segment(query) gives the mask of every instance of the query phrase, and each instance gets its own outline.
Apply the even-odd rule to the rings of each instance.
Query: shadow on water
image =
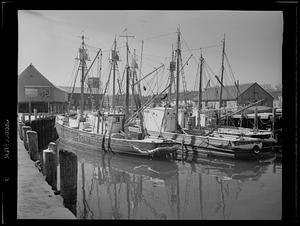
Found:
[[[262,188],[281,183],[281,165],[272,158],[261,161],[240,161],[228,159],[202,157],[196,154],[188,155],[180,160],[152,160],[144,158],[113,154],[106,154],[85,149],[76,150],[59,142],[58,149],[71,151],[77,158],[77,169],[73,170],[77,173],[76,194],[73,187],[73,197],[68,197],[76,200],[75,207],[77,218],[82,219],[281,219],[281,205],[275,208],[270,203],[280,203],[281,189],[270,191],[270,195],[265,191],[261,192]],[[266,203],[258,202],[262,197],[268,199]],[[265,175],[270,175],[276,179],[265,179]],[[74,212],[74,202],[73,200],[71,206]]]

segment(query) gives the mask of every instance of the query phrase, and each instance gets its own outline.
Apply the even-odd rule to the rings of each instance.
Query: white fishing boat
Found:
[[[180,69],[181,58],[180,39],[181,36],[179,28],[178,31],[178,35],[176,55],[176,64],[173,56],[170,66],[171,77],[169,87],[169,93],[171,93],[173,78],[173,73],[176,67],[176,102],[175,108],[167,107],[162,107],[148,108],[143,111],[143,115],[145,126],[148,134],[154,137],[160,137],[173,140],[179,144],[182,144],[194,147],[204,148],[209,152],[213,151],[221,156],[228,154],[228,153],[237,158],[249,157],[250,156],[258,157],[262,150],[263,145],[262,143],[262,139],[257,138],[234,136],[228,136],[214,132],[213,134],[204,130],[198,130],[197,133],[191,134],[179,127],[178,123],[179,93],[179,82],[180,72],[183,68],[182,65]],[[139,133],[140,129],[138,125],[129,127],[129,131]]]
[[[204,135],[194,135],[186,133],[184,130],[178,130],[175,126],[175,110],[172,108],[155,107],[157,108],[149,108],[144,111],[144,118],[145,126],[149,135],[156,138],[161,137],[166,139],[175,141],[176,143],[196,148],[201,148],[205,150],[209,153],[213,151],[215,155],[225,156],[229,154],[236,158],[246,158],[250,156],[254,156],[259,155],[262,150],[263,145],[261,139],[255,138],[244,137],[225,135],[215,133],[207,134],[207,136],[203,130],[202,133]],[[137,133],[141,132],[139,126],[129,127],[129,131]],[[161,127],[158,125],[164,125]]]
[[[87,53],[86,46],[84,42],[84,36],[82,36],[82,43],[79,49],[79,58],[80,62],[78,70],[81,70],[81,100],[80,113],[73,118],[68,115],[56,115],[55,125],[59,139],[70,145],[83,148],[88,147],[98,151],[102,150],[114,152],[143,156],[149,156],[153,157],[160,156],[164,156],[174,152],[178,149],[178,145],[174,142],[165,139],[144,137],[143,139],[135,139],[129,136],[124,125],[124,121],[128,114],[129,90],[129,85],[127,86],[126,95],[125,112],[118,112],[113,108],[112,112],[100,114],[101,108],[91,124],[89,116],[83,114],[83,104],[84,100],[83,95],[84,82],[91,67],[87,68],[86,62],[87,58]],[[114,42],[114,48],[111,61],[114,69],[117,63],[116,46],[116,39]],[[129,84],[129,66],[127,62],[126,69],[126,83]],[[93,62],[95,61],[101,50],[99,50]],[[128,42],[126,42],[127,50],[128,52]],[[115,76],[114,77],[113,83],[115,83]],[[112,71],[115,75],[115,70]]]

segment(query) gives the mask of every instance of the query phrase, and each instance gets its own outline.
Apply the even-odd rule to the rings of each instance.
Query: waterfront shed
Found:
[[[37,112],[50,112],[61,113],[66,110],[67,102],[67,93],[54,85],[44,76],[31,64],[18,76],[18,112],[24,113],[29,111],[33,112],[33,109],[37,109]]]

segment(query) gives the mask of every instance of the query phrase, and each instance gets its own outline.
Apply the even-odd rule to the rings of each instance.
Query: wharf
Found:
[[[63,198],[59,195],[55,195],[50,185],[46,182],[44,177],[42,173],[35,167],[34,162],[30,158],[28,153],[24,147],[23,143],[18,136],[18,187],[17,218],[20,219],[76,219],[73,213],[68,209],[64,207],[63,202]]]

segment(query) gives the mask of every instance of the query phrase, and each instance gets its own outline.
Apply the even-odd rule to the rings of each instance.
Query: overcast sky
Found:
[[[278,11],[184,11],[64,11],[33,11],[21,10],[18,15],[19,31],[19,41],[18,70],[19,74],[31,63],[47,78],[54,84],[58,86],[70,86],[75,76],[73,70],[78,49],[81,42],[80,36],[83,34],[87,37],[85,41],[90,46],[89,51],[90,58],[93,59],[96,53],[96,48],[101,48],[103,52],[102,67],[102,78],[106,81],[109,69],[108,58],[109,50],[112,46],[114,38],[116,35],[121,59],[119,63],[120,76],[122,76],[126,59],[125,48],[125,39],[119,35],[132,35],[136,37],[128,39],[131,53],[136,49],[136,53],[139,65],[141,52],[142,40],[144,40],[142,74],[145,75],[162,64],[169,65],[172,47],[176,48],[177,29],[179,25],[183,39],[181,44],[183,63],[193,54],[184,70],[188,90],[194,90],[198,82],[197,73],[197,67],[200,55],[200,47],[209,68],[204,77],[204,85],[210,79],[212,85],[217,85],[216,79],[207,72],[212,71],[219,76],[221,69],[221,59],[222,47],[221,42],[225,32],[226,40],[226,52],[234,77],[240,83],[257,82],[261,84],[268,83],[274,86],[282,82],[282,49],[283,19],[282,12]],[[168,66],[145,81],[144,85],[150,87],[158,81],[159,85],[158,89],[162,90],[167,83],[168,73]],[[225,65],[225,84],[230,85],[233,81],[229,66]],[[93,69],[91,74],[96,73]]]

